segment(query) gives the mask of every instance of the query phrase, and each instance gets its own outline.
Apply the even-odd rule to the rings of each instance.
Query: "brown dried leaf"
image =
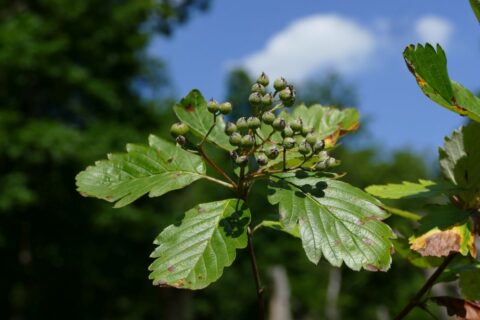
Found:
[[[480,320],[480,302],[466,300],[450,297],[435,297],[430,299],[439,305],[446,307],[448,315],[457,317],[457,319],[468,320]]]

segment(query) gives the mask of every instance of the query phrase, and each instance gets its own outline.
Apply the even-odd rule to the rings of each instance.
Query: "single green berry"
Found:
[[[277,147],[274,145],[266,149],[265,153],[268,158],[270,159],[274,159],[278,156],[279,152]]]
[[[256,157],[256,160],[259,166],[265,166],[268,162],[268,157],[263,154],[261,154]]]
[[[260,106],[262,103],[262,96],[261,94],[257,92],[253,92],[249,97],[249,101],[252,106]]]
[[[264,108],[267,108],[271,106],[273,102],[273,96],[269,93],[268,93],[264,95],[263,96],[261,99],[261,103]]]
[[[219,110],[220,112],[225,115],[230,113],[232,110],[232,104],[229,102],[225,102],[221,104],[220,103]]]
[[[263,72],[262,73],[259,77],[258,77],[256,81],[257,83],[262,85],[266,87],[269,83],[269,79],[267,75]]]
[[[185,137],[186,136],[180,135],[176,137],[176,141],[179,145],[183,145],[182,146],[186,144],[187,141]]]
[[[208,101],[207,106],[208,111],[214,114],[215,113],[218,111],[219,111],[219,106],[218,102],[212,99],[213,100]]]
[[[305,140],[300,143],[298,150],[301,154],[305,155],[309,154],[312,150],[312,149],[309,143],[306,141]]]
[[[283,146],[287,149],[290,149],[294,147],[295,145],[295,139],[291,137],[286,137],[283,142]]]
[[[255,92],[261,94],[259,95],[264,95],[266,91],[266,88],[262,85],[258,83],[254,83],[251,88],[251,92],[253,93]]]
[[[326,160],[323,160],[315,164],[315,170],[323,170],[327,168],[328,166],[327,161],[328,163],[328,159],[324,159]]]
[[[248,163],[248,157],[244,155],[240,156],[238,156],[235,160],[236,164],[242,167],[246,166]]]
[[[317,141],[313,147],[314,154],[315,153],[317,154],[324,149],[325,145],[323,140],[319,140],[318,143]]]
[[[238,157],[238,153],[237,150],[231,150],[229,154],[231,159],[234,160]]]
[[[317,140],[316,136],[314,134],[310,133],[309,132],[306,136],[305,141],[313,147],[316,144]]]
[[[177,122],[172,125],[170,129],[170,132],[174,138],[175,137],[182,135],[186,135],[189,131],[189,126],[182,122]]]
[[[284,106],[288,107],[293,105],[295,101],[296,96],[295,89],[294,90],[293,86],[289,85],[279,93],[279,97],[282,102]]]
[[[245,117],[242,117],[237,120],[236,125],[238,130],[244,130],[248,129],[248,125],[247,120]]]
[[[282,77],[275,80],[273,85],[275,90],[278,91],[280,91],[286,88],[287,86],[287,81]]]
[[[233,133],[237,131],[237,127],[234,123],[230,122],[227,122],[225,126],[225,130],[224,130],[227,135],[231,135]]]
[[[294,134],[294,130],[293,132],[292,128],[288,125],[287,124],[282,132],[282,137],[292,137]]]
[[[290,126],[294,132],[301,132],[303,125],[303,121],[299,118],[290,122]]]
[[[313,128],[305,126],[302,127],[301,135],[305,137],[310,133],[314,132],[313,131]]]
[[[261,122],[259,118],[257,117],[249,117],[247,120],[248,127],[251,129],[256,129],[260,127],[261,126]]]
[[[273,121],[272,126],[273,128],[278,131],[282,131],[285,128],[286,124],[285,120],[281,118],[277,118]]]
[[[275,120],[276,119],[275,114],[269,111],[266,111],[262,116],[262,121],[266,124],[272,124]]]
[[[241,142],[241,146],[246,147],[250,147],[254,145],[255,141],[254,137],[250,135],[246,135],[242,137]]]
[[[328,167],[331,167],[336,165],[337,163],[336,159],[332,157],[329,157],[327,160]]]
[[[242,137],[240,133],[236,132],[235,132],[230,135],[229,140],[230,144],[236,146],[240,145],[241,141],[242,141]]]

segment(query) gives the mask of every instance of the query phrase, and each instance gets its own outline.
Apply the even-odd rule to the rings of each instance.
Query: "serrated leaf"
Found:
[[[423,222],[422,229],[419,236],[412,236],[409,240],[411,249],[418,252],[423,256],[431,256],[438,257],[447,256],[453,253],[458,252],[465,256],[470,253],[474,257],[476,256],[475,237],[472,223],[468,218],[468,214],[463,212],[461,214],[458,209],[452,206],[437,206],[437,212],[428,215],[420,221]],[[446,212],[450,210],[450,214]]]
[[[186,151],[181,148],[151,134],[148,146],[131,144],[127,144],[127,153],[108,155],[108,160],[97,161],[94,165],[79,173],[76,177],[77,190],[83,195],[95,197],[115,203],[115,207],[122,207],[148,193],[150,197],[160,196],[170,191],[182,188],[201,178],[205,177],[206,171],[205,165],[200,157]]]
[[[250,212],[241,199],[229,199],[220,201],[202,204],[186,212],[184,218],[179,226],[172,225],[163,230],[154,242],[158,246],[150,256],[156,260],[148,267],[151,272],[150,277],[155,285],[192,289],[203,289],[220,278],[224,268],[230,266],[236,257],[236,250],[247,246],[247,227],[250,221]]]
[[[473,11],[478,21],[480,22],[480,0],[470,0],[470,3]]]
[[[438,104],[448,109],[461,115],[465,115],[476,121],[480,121],[480,99],[473,94],[461,85],[449,79],[447,68],[447,62],[445,53],[439,44],[435,49],[431,44],[422,45],[418,44],[417,46],[411,45],[405,49],[403,54],[408,68],[415,77],[418,84],[426,96]]]
[[[372,185],[367,187],[365,191],[377,197],[389,199],[413,198],[422,197],[431,197],[439,195],[449,191],[454,188],[451,185],[443,183],[439,183],[432,181],[419,179],[418,183],[410,182],[405,181],[400,184]]]
[[[465,271],[460,273],[459,281],[459,285],[461,289],[463,297],[467,298],[469,300],[480,300],[480,269],[476,269],[472,270]]]
[[[472,122],[466,126],[454,131],[451,137],[445,137],[444,149],[439,148],[439,160],[444,176],[454,184],[458,186],[463,190],[459,194],[468,207],[476,207],[480,202],[480,165],[480,149],[478,146],[480,135],[480,124]]]
[[[193,90],[177,104],[174,107],[174,111],[178,118],[180,120],[188,125],[193,133],[201,138],[203,138],[214,124],[214,118],[207,108],[207,103],[199,90]],[[230,145],[228,136],[224,133],[225,123],[221,114],[216,117],[216,124],[206,140],[215,144],[220,147],[228,151],[235,149],[235,146]]]
[[[389,226],[380,221],[389,215],[377,206],[381,204],[374,198],[361,190],[341,181],[313,176],[304,176],[290,174],[278,175],[270,181],[269,186],[270,194],[268,198],[271,203],[279,205],[279,213],[281,222],[287,230],[298,228],[304,249],[310,261],[317,264],[322,255],[334,266],[339,266],[344,262],[350,268],[357,271],[361,268],[374,271],[386,270],[390,267],[392,244],[390,240],[395,237]]]

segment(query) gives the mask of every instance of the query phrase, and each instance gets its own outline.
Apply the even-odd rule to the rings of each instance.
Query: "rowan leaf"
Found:
[[[453,189],[451,185],[444,183],[440,183],[428,180],[424,180],[420,179],[417,183],[413,182],[403,182],[399,184],[373,185],[369,186],[364,190],[377,197],[389,199],[413,198],[422,197],[431,197],[435,196],[440,195]]]
[[[390,267],[391,261],[390,253],[393,247],[390,239],[395,237],[389,226],[380,221],[386,218],[388,214],[378,207],[379,201],[363,191],[348,184],[340,181],[323,177],[295,175],[291,173],[273,176],[269,184],[269,200],[273,205],[278,204],[280,221],[286,230],[293,230],[298,227],[303,247],[310,262],[317,264],[322,255],[334,266],[340,266],[343,262],[350,268],[357,271],[361,268],[373,271],[386,270]]]
[[[186,212],[180,226],[172,225],[163,230],[154,242],[158,246],[150,256],[156,260],[148,267],[151,272],[149,277],[155,285],[191,289],[203,289],[220,278],[224,268],[230,266],[236,257],[236,250],[247,246],[247,227],[250,222],[250,212],[241,199],[228,199],[215,202],[201,204]]]
[[[449,78],[447,67],[447,61],[445,53],[439,44],[435,48],[428,43],[424,46],[420,44],[416,45],[409,45],[404,51],[403,55],[409,70],[415,77],[418,84],[426,96],[438,104],[448,109],[461,115],[465,115],[474,120],[480,122],[480,99],[467,89]]]
[[[222,115],[217,115],[215,123],[213,114],[208,111],[207,107],[207,103],[199,90],[194,89],[178,103],[174,107],[174,111],[178,118],[180,120],[188,125],[193,134],[197,135],[198,137],[203,138],[209,131],[212,126],[215,125],[206,140],[228,151],[232,151],[235,147],[230,144],[228,136],[224,133],[225,123]]]
[[[76,177],[77,190],[83,195],[99,198],[115,203],[115,207],[122,207],[134,201],[147,193],[151,197],[158,197],[170,191],[182,188],[206,176],[206,169],[205,165],[200,157],[184,150],[180,147],[150,134],[148,146],[132,144],[126,145],[127,153],[108,155],[108,160],[97,161],[94,165],[79,173]]]

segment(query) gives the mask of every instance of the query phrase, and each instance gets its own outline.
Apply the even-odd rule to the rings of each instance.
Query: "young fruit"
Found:
[[[258,83],[256,83],[252,85],[251,90],[252,94],[254,92],[261,94],[259,95],[264,95],[266,91],[265,87],[262,85]]]
[[[230,157],[233,161],[234,160],[238,157],[238,151],[237,153],[238,148],[237,150],[233,150],[229,152]]]
[[[266,93],[268,94],[263,95],[261,99],[261,103],[264,108],[267,108],[271,106],[273,102],[273,98],[271,94],[270,93]]]
[[[233,133],[237,131],[237,127],[234,123],[230,122],[227,122],[225,128],[225,130],[224,130],[227,135],[231,135]]]
[[[257,92],[253,92],[249,97],[249,101],[252,106],[260,106],[262,103],[262,96],[261,94]]]
[[[262,115],[262,121],[266,124],[271,124],[275,121],[276,117],[275,116],[272,112],[268,111]]]
[[[282,131],[285,128],[286,124],[285,120],[281,118],[277,118],[273,121],[272,126],[273,128],[278,131]]]
[[[314,132],[313,131],[313,128],[305,126],[303,126],[301,131],[301,135],[305,137],[310,133]]]
[[[309,143],[306,141],[305,140],[300,143],[298,150],[301,154],[305,155],[309,154],[312,150],[312,149]]]
[[[303,124],[303,121],[299,118],[290,122],[290,124],[289,124],[291,128],[294,132],[301,132]]]
[[[324,159],[326,160],[323,160],[317,163],[316,164],[314,168],[314,169],[319,171],[328,168],[328,164],[327,163],[328,159]]]
[[[219,106],[218,102],[212,99],[213,100],[208,101],[207,106],[208,111],[214,114],[215,113],[218,111],[219,111]]]
[[[314,134],[310,133],[309,132],[306,136],[305,140],[309,145],[313,147],[316,144],[317,140],[316,136]]]
[[[263,154],[261,154],[256,157],[256,160],[259,166],[265,166],[268,162],[268,157]]]
[[[243,167],[247,165],[248,163],[248,157],[244,155],[240,156],[238,156],[235,160],[236,164],[240,166],[241,167]]]
[[[267,75],[263,72],[262,73],[257,79],[256,82],[259,84],[263,85],[264,87],[268,86],[269,82],[269,79]]]
[[[286,137],[288,138],[285,138],[283,142],[283,146],[287,149],[291,149],[292,148],[295,146],[295,139],[291,137]]]
[[[270,159],[274,159],[278,156],[279,152],[277,147],[274,145],[266,149],[265,152],[266,156]]]
[[[251,129],[256,129],[260,127],[261,126],[261,122],[259,118],[257,117],[249,117],[247,120],[248,127]]]
[[[292,128],[288,125],[287,124],[282,132],[282,137],[292,137],[294,134],[294,130],[293,132]]]
[[[286,80],[282,77],[275,80],[273,85],[275,90],[278,91],[280,91],[286,88],[287,84]]]
[[[175,137],[182,135],[185,135],[189,132],[189,128],[185,123],[181,122],[177,122],[172,125],[170,129],[170,132],[174,138]]]
[[[254,137],[250,135],[246,135],[241,138],[241,146],[246,147],[250,147],[254,145],[255,141]]]
[[[241,134],[237,132],[235,132],[231,134],[229,138],[229,141],[231,145],[236,146],[240,145],[242,138]]]
[[[248,125],[247,120],[245,117],[242,117],[237,120],[236,125],[238,130],[244,130],[248,129]]]
[[[176,141],[179,145],[183,145],[182,146],[186,144],[186,138],[182,135],[180,135],[176,137]]]
[[[318,143],[317,141],[313,147],[314,154],[315,153],[317,154],[324,149],[325,145],[324,146],[324,142],[323,140],[319,140]]]
[[[281,91],[280,90],[279,97],[282,102],[284,106],[288,107],[293,105],[295,101],[295,97],[296,95],[293,86],[287,86],[286,88]]]
[[[230,113],[232,110],[232,104],[229,102],[225,102],[221,104],[220,103],[219,110],[220,112],[225,115]]]

